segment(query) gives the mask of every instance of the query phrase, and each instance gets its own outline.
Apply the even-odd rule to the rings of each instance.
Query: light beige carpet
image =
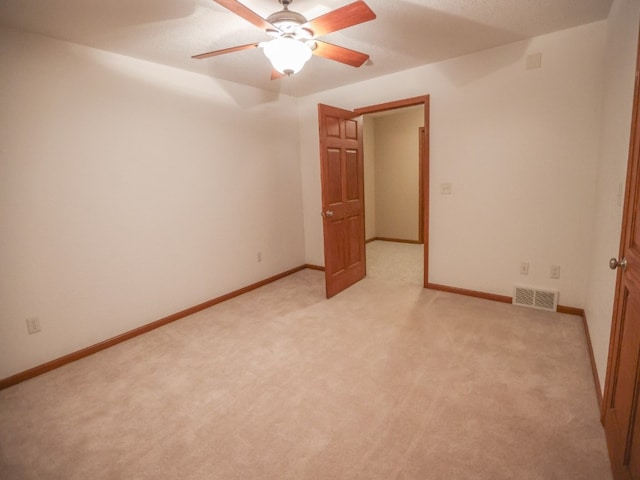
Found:
[[[402,283],[420,285],[424,285],[424,266],[423,257],[424,245],[420,244],[412,244],[377,240],[366,244],[366,251],[367,273],[367,277]]]
[[[353,479],[380,480],[403,479],[541,479],[611,479],[581,320],[574,316],[548,313],[368,278],[329,301],[323,298],[323,273],[306,270],[240,297],[24,383],[0,392],[0,479],[292,479]]]

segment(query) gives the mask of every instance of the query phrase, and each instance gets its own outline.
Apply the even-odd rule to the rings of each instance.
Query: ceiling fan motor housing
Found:
[[[274,36],[279,36],[282,34],[300,39],[301,38],[312,38],[312,31],[300,27],[308,21],[305,16],[297,12],[289,10],[288,7],[292,0],[278,0],[284,6],[283,10],[273,13],[266,18],[267,22],[276,27],[279,31],[269,31],[267,32]]]

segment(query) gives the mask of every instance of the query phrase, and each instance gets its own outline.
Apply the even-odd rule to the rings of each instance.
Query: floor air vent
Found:
[[[527,287],[515,286],[512,304],[551,311],[557,311],[558,291],[534,289]]]

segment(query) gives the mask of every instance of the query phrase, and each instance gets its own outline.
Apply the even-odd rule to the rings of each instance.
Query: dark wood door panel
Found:
[[[326,227],[329,231],[329,235],[336,240],[331,243],[329,248],[331,249],[326,259],[326,263],[325,268],[326,272],[332,276],[339,275],[347,268],[346,255],[346,246],[342,232],[344,229],[344,223],[342,220],[338,220],[327,223]]]
[[[628,457],[626,459],[633,479],[640,479],[640,404],[637,400],[640,393],[640,377],[636,377],[636,387],[633,417],[631,430],[629,436],[629,442],[627,448],[627,453]]]
[[[325,119],[326,125],[326,136],[329,138],[340,138],[340,119],[337,117],[329,115],[326,115]]]
[[[362,242],[359,241],[359,237],[361,229],[360,225],[361,221],[358,215],[347,219],[346,225],[348,229],[346,237],[348,239],[347,258],[347,262],[348,268],[353,268],[357,267],[359,263],[364,261],[364,255]]]
[[[319,104],[319,122],[323,208],[323,222],[325,261],[325,273],[327,296],[331,297],[363,278],[366,272],[364,241],[364,186],[362,148],[362,128],[360,119],[352,112]]]
[[[618,268],[607,372],[605,383],[605,391],[602,414],[612,468],[616,480],[640,480],[640,341],[640,177],[639,173],[640,159],[640,82],[640,49],[636,69],[636,77],[625,200],[619,258],[627,260],[625,266]]]
[[[640,372],[640,324],[637,320],[640,316],[640,302],[637,296],[633,295],[629,290],[625,290],[621,310],[618,349],[616,353],[615,368],[612,372],[613,380],[609,405],[609,415],[619,448],[618,460],[625,466],[630,467],[637,464],[640,459],[640,444],[635,441],[637,434],[635,427],[637,423],[638,399]]]
[[[346,189],[346,201],[360,201],[359,180],[363,173],[359,170],[358,153],[356,150],[349,149],[345,151]]]
[[[358,125],[358,121],[350,119],[346,119],[344,123],[345,128],[345,132],[344,139],[359,141],[358,131],[359,131]]]
[[[340,154],[340,150],[335,148],[328,148],[326,151],[326,156],[327,188],[327,204],[332,206],[337,204],[341,204],[342,200],[342,172]]]

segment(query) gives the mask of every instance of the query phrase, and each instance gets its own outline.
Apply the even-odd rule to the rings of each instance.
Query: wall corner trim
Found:
[[[597,397],[598,405],[601,407],[603,399],[599,378],[586,316],[584,309],[575,307],[558,305],[557,310],[558,313],[568,314],[578,316],[582,318],[583,328],[585,333],[589,357],[594,380],[594,384]],[[426,288],[434,290],[447,292],[489,300],[507,303],[512,303],[512,298],[508,296],[493,294],[432,283],[427,283]]]
[[[325,271],[325,267],[323,266],[310,264],[306,264],[305,263],[304,268],[314,270],[321,271]]]
[[[508,296],[494,294],[472,290],[432,283],[427,283],[426,288],[434,290],[441,291],[488,300],[506,303],[512,303],[512,298]]]
[[[587,320],[586,314],[583,309],[581,317],[582,317],[584,331],[586,339],[591,366],[597,398],[598,402],[599,410],[602,411],[603,396],[598,372],[593,349],[592,343]]]
[[[306,268],[324,270],[324,268],[310,265],[302,265],[233,291],[205,302],[144,325],[93,345],[69,354],[0,380],[0,390],[2,390],[55,369],[103,350],[148,332],[165,325],[246,293],[300,271]]]

